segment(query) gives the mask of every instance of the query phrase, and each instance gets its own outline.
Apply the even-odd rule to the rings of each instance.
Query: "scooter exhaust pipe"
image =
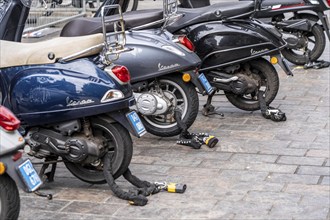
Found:
[[[224,79],[216,78],[213,79],[214,82],[225,83],[229,83],[235,81],[239,80],[238,79],[238,78],[239,77],[235,76],[228,79]]]

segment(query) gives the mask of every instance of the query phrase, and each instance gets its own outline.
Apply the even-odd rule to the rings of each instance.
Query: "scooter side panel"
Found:
[[[267,36],[261,28],[250,24],[228,23],[212,22],[214,23],[206,23],[190,27],[188,30],[188,38],[193,41],[197,49],[196,52],[203,61],[202,68],[217,65],[240,62],[244,60],[252,59],[256,56],[268,53],[270,51],[278,49]]]
[[[172,35],[168,32],[161,32],[155,29],[156,30],[136,31],[128,32],[127,35],[126,47],[134,49],[129,52],[122,53],[116,63],[117,64],[124,65],[129,69],[131,76],[131,81],[132,83],[164,75],[166,74],[178,72],[186,70],[191,70],[199,66],[201,60],[195,53],[187,51],[179,44],[172,42]]]
[[[122,86],[117,83],[108,76],[106,72],[98,68],[91,62],[87,60],[78,60],[76,61],[64,64],[57,63],[57,64],[15,67],[7,68],[1,70],[1,74],[7,78],[7,84],[9,89],[5,101],[5,105],[10,108],[21,121],[29,125],[55,122],[60,118],[64,120],[89,116],[113,111],[121,108],[128,107],[127,99],[131,99],[132,94],[128,85]],[[107,103],[101,103],[101,100],[109,89],[117,89],[122,91],[125,96],[125,99]]]

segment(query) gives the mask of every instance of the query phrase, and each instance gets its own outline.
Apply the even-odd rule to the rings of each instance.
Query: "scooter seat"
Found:
[[[290,5],[301,4],[305,2],[302,0],[263,0],[262,2],[262,6],[266,6],[283,5]],[[241,1],[252,1],[250,0],[238,0]]]
[[[100,17],[95,17],[93,18],[79,18],[71,21],[66,24],[63,28],[60,35],[61,36],[69,37],[74,36],[80,36],[93,34],[98,33],[102,33],[102,23]],[[132,11],[124,13],[123,18],[124,16],[125,29],[129,29],[163,19],[163,10],[139,10],[137,11]],[[106,32],[114,32],[114,25],[119,19],[118,15],[106,16]],[[162,23],[154,25],[147,28],[156,28],[161,27]]]
[[[0,68],[10,67],[15,66],[32,65],[39,64],[47,64],[54,63],[60,58],[66,57],[103,43],[104,41],[102,34],[97,34],[93,35],[81,37],[69,38],[60,37],[45,41],[41,42],[33,43],[22,43],[0,40]],[[93,55],[99,53],[101,49],[89,51],[79,56],[81,57],[85,57]]]
[[[262,6],[267,6],[282,5],[292,5],[304,3],[304,1],[302,0],[265,0],[262,2]]]
[[[198,8],[179,8],[178,11],[179,14],[184,14],[184,17],[178,20],[178,21],[167,28],[170,32],[174,32],[188,26],[203,22],[220,20],[249,13],[249,12],[253,12],[254,8],[254,1],[239,1],[234,3],[232,2],[223,2],[204,7]]]

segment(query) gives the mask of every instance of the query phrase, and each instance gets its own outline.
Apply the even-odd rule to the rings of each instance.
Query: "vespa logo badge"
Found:
[[[180,67],[180,64],[176,63],[177,64],[173,64],[166,66],[167,65],[162,65],[160,62],[158,65],[158,70],[161,71],[171,69],[178,67]]]
[[[261,53],[268,51],[270,50],[267,48],[266,49],[258,50],[251,49],[250,53],[251,51],[251,55],[253,55]]]
[[[83,105],[94,103],[94,101],[90,99],[77,101],[73,100],[70,100],[70,99],[68,96],[66,100],[67,104],[67,108],[68,107]]]

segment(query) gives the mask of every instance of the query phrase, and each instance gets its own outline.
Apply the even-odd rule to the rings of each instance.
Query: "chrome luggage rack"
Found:
[[[121,8],[121,6],[117,4],[113,5],[107,5],[102,7],[101,12],[101,17],[102,25],[104,40],[104,48],[101,54],[103,63],[107,65],[109,65],[115,61],[119,58],[119,54],[128,51],[133,50],[129,48],[125,48],[126,40],[125,28],[123,16]],[[107,20],[107,18],[105,15],[105,11],[111,9],[118,9],[119,17],[117,21],[114,21],[112,16],[112,20]],[[106,27],[108,23],[113,23],[114,27],[114,32],[108,32],[107,34]]]
[[[129,48],[125,48],[126,40],[125,27],[122,12],[120,5],[116,4],[117,5],[111,5],[103,6],[101,10],[101,17],[103,33],[104,42],[76,53],[60,59],[59,62],[64,62],[75,59],[91,52],[92,51],[100,51],[101,49],[100,56],[103,64],[107,65],[111,64],[119,58],[119,54],[133,49]],[[112,15],[112,20],[107,20],[104,12],[109,9],[118,9],[119,15],[118,20],[114,20]],[[112,22],[114,26],[114,31],[107,33],[106,28],[107,24]]]

